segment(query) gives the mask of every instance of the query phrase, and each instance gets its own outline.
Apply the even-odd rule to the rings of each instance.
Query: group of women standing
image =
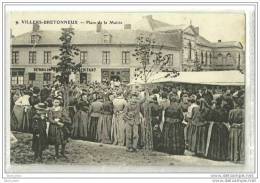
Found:
[[[209,94],[199,97],[193,94],[189,95],[185,93],[179,95],[175,90],[168,93],[155,91],[150,94],[148,101],[139,96],[138,102],[140,106],[140,123],[138,123],[138,148],[144,147],[146,136],[151,136],[151,146],[154,150],[172,154],[184,155],[185,149],[194,152],[195,155],[215,160],[244,161],[244,110],[243,106],[244,96],[235,98],[230,95],[221,96],[213,100],[210,100]],[[48,141],[50,145],[55,145],[55,153],[58,157],[59,151],[59,146],[61,146],[61,154],[64,155],[65,147],[68,138],[78,139],[109,144],[120,145],[125,145],[126,137],[125,124],[124,117],[126,112],[125,109],[128,103],[128,98],[124,95],[124,91],[120,89],[114,90],[116,92],[92,91],[90,87],[87,91],[75,87],[70,89],[67,108],[62,107],[63,95],[64,91],[60,91],[57,87],[46,95],[47,90],[40,95],[40,88],[34,87],[30,95],[26,89],[18,98],[14,93],[11,113],[12,113],[11,129],[30,133],[32,129],[30,120],[32,115],[36,110],[34,106],[39,103],[46,103],[48,108],[47,117],[49,125],[47,128]],[[147,120],[151,126],[152,134],[147,133]]]

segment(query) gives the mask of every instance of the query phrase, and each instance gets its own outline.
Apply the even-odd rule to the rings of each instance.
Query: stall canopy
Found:
[[[193,72],[180,72],[178,77],[165,77],[170,74],[167,72],[160,72],[156,74],[155,74],[149,78],[147,83],[162,83],[166,82],[181,83],[195,84],[210,85],[222,85],[239,86],[244,85],[245,77],[240,71],[234,70],[230,71],[213,71]],[[130,84],[144,84],[144,80],[142,78],[138,77],[138,78],[134,79],[132,83]]]

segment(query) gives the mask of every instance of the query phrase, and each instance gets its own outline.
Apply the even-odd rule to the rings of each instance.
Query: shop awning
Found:
[[[166,82],[181,83],[193,84],[212,85],[220,85],[226,86],[224,85],[235,86],[240,86],[245,84],[245,76],[241,72],[236,70],[231,70],[233,71],[213,71],[193,72],[180,72],[179,76],[175,77],[165,77],[170,73],[166,72],[160,72],[154,75],[148,79],[148,83],[162,83]],[[131,84],[144,84],[144,81],[140,78],[135,78]]]

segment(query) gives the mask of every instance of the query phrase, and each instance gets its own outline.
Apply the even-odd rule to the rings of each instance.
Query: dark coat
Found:
[[[32,131],[33,135],[32,144],[32,149],[34,152],[38,151],[42,151],[47,148],[48,144],[47,133],[46,134],[47,123],[46,125],[47,118],[44,119],[43,120],[39,114],[35,114],[33,118],[32,119]]]

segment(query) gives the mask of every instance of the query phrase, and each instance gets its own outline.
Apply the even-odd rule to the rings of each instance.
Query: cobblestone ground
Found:
[[[85,165],[98,166],[102,165],[115,166],[156,166],[193,166],[195,165],[199,167],[206,165],[219,166],[241,166],[241,164],[234,164],[236,163],[225,161],[227,162],[214,161],[194,156],[189,152],[185,152],[185,155],[181,156],[177,155],[169,155],[164,153],[156,152],[147,152],[140,150],[135,153],[126,152],[125,147],[95,143],[86,141],[78,140],[72,140],[67,144],[66,151],[67,159],[63,158],[57,159],[59,160],[54,160],[54,147],[50,146],[43,154],[43,162],[40,164],[49,165],[55,164],[60,165],[64,165],[68,164],[77,165]],[[32,135],[30,134],[16,132],[12,132],[19,141],[11,145],[10,155],[11,165],[28,164],[26,165],[34,164],[33,159],[33,153],[31,150],[31,143]]]

